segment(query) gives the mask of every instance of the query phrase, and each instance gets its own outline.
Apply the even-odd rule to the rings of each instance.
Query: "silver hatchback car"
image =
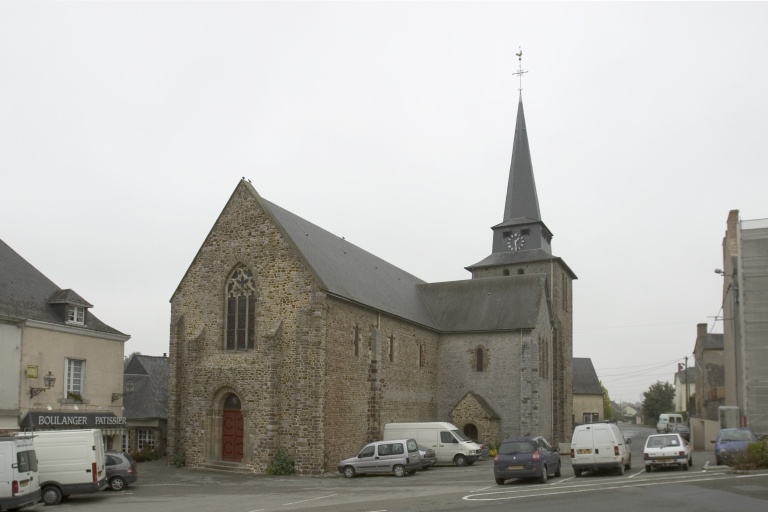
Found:
[[[354,457],[342,460],[338,466],[338,471],[346,477],[351,478],[358,474],[374,473],[383,474],[391,473],[399,477],[415,473],[421,466],[421,460],[418,445],[414,439],[402,439],[400,440],[377,441],[368,444]]]
[[[106,463],[106,471],[109,488],[115,491],[120,491],[126,488],[130,484],[135,483],[138,479],[137,463],[132,456],[124,452],[108,451],[105,453]]]

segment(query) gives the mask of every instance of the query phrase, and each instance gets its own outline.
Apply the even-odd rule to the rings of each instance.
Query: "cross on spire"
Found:
[[[517,72],[513,73],[514,76],[518,76],[519,78],[519,92],[521,95],[522,91],[522,75],[528,73],[528,71],[524,71],[522,68],[522,56],[523,52],[519,46],[519,51],[515,54],[518,58],[519,62],[519,67]]]

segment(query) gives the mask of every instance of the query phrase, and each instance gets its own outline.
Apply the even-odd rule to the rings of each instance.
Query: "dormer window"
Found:
[[[67,323],[82,325],[84,324],[85,308],[81,306],[69,305],[67,307]]]

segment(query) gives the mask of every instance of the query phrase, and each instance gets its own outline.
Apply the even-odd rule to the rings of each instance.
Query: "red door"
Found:
[[[243,416],[241,410],[232,410],[224,409],[223,414],[222,445],[222,460],[227,461],[240,462],[243,457]]]

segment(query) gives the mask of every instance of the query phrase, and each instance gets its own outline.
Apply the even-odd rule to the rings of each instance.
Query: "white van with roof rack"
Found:
[[[39,484],[37,459],[32,440],[8,436],[0,437],[0,510],[14,510],[38,503],[41,498],[41,490]]]

